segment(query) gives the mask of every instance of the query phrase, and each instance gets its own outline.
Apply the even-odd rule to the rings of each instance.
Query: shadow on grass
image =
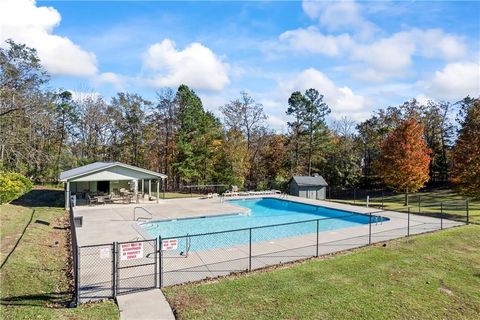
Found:
[[[64,207],[64,193],[62,190],[44,189],[34,189],[25,194],[19,198],[11,202],[11,204],[20,206],[31,207]]]
[[[68,306],[71,300],[71,296],[69,292],[60,292],[56,293],[46,293],[27,295],[7,297],[0,298],[0,304],[6,306],[33,306],[53,308],[64,308]]]

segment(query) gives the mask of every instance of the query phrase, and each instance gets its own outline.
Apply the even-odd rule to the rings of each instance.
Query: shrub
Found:
[[[18,173],[12,172],[0,172],[0,203],[7,203],[11,201],[16,199],[25,193],[31,190],[32,186],[32,182],[26,177]]]

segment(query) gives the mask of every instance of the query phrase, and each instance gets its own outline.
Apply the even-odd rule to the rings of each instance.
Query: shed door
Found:
[[[316,199],[316,190],[315,188],[312,188],[308,189],[308,196],[306,196],[310,199]]]
[[[299,191],[299,196],[302,197],[307,198],[308,196],[308,190],[300,188]]]

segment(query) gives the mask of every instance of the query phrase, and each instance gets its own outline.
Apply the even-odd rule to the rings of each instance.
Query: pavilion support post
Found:
[[[134,182],[134,192],[135,202],[138,203],[139,203],[138,190],[138,179],[135,179]]]
[[[68,180],[65,184],[65,210],[68,210],[70,205],[70,183]]]
[[[159,203],[160,187],[160,179],[157,179],[157,187],[156,189],[157,193],[156,202]]]
[[[144,179],[141,180],[142,184],[142,199],[144,197],[145,193],[145,187],[144,189],[145,186]]]
[[[151,198],[151,179],[148,180],[148,185],[149,199]]]

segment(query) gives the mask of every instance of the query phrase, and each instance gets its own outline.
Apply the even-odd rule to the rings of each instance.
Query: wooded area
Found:
[[[458,102],[428,102],[423,104],[414,99],[397,106],[379,109],[368,119],[360,123],[348,118],[326,121],[331,108],[323,101],[322,88],[310,89],[305,92],[293,92],[285,105],[285,113],[291,117],[287,133],[278,133],[269,128],[263,106],[247,93],[243,92],[229,103],[220,107],[219,115],[206,110],[199,96],[186,85],[181,85],[177,90],[167,89],[157,93],[154,102],[133,93],[120,92],[108,102],[105,97],[95,94],[74,97],[70,91],[49,87],[49,76],[42,67],[35,50],[9,40],[7,48],[0,49],[0,103],[0,162],[1,170],[21,173],[37,182],[56,182],[60,171],[96,161],[119,161],[168,174],[167,189],[171,190],[186,184],[208,184],[219,183],[252,189],[275,188],[281,189],[291,175],[321,174],[332,187],[374,187],[380,184],[379,171],[386,167],[373,165],[380,156],[383,142],[391,132],[408,120],[413,119],[423,128],[422,138],[430,152],[431,160],[428,165],[428,181],[433,182],[448,182],[451,178],[452,159],[456,159],[456,182],[461,183],[466,171],[477,170],[470,179],[478,182],[479,158],[464,159],[460,156],[454,157],[453,152],[459,133],[461,155],[469,148],[476,148],[478,154],[479,99],[468,97]],[[469,164],[461,169],[462,161]],[[468,134],[466,126],[473,127]]]

